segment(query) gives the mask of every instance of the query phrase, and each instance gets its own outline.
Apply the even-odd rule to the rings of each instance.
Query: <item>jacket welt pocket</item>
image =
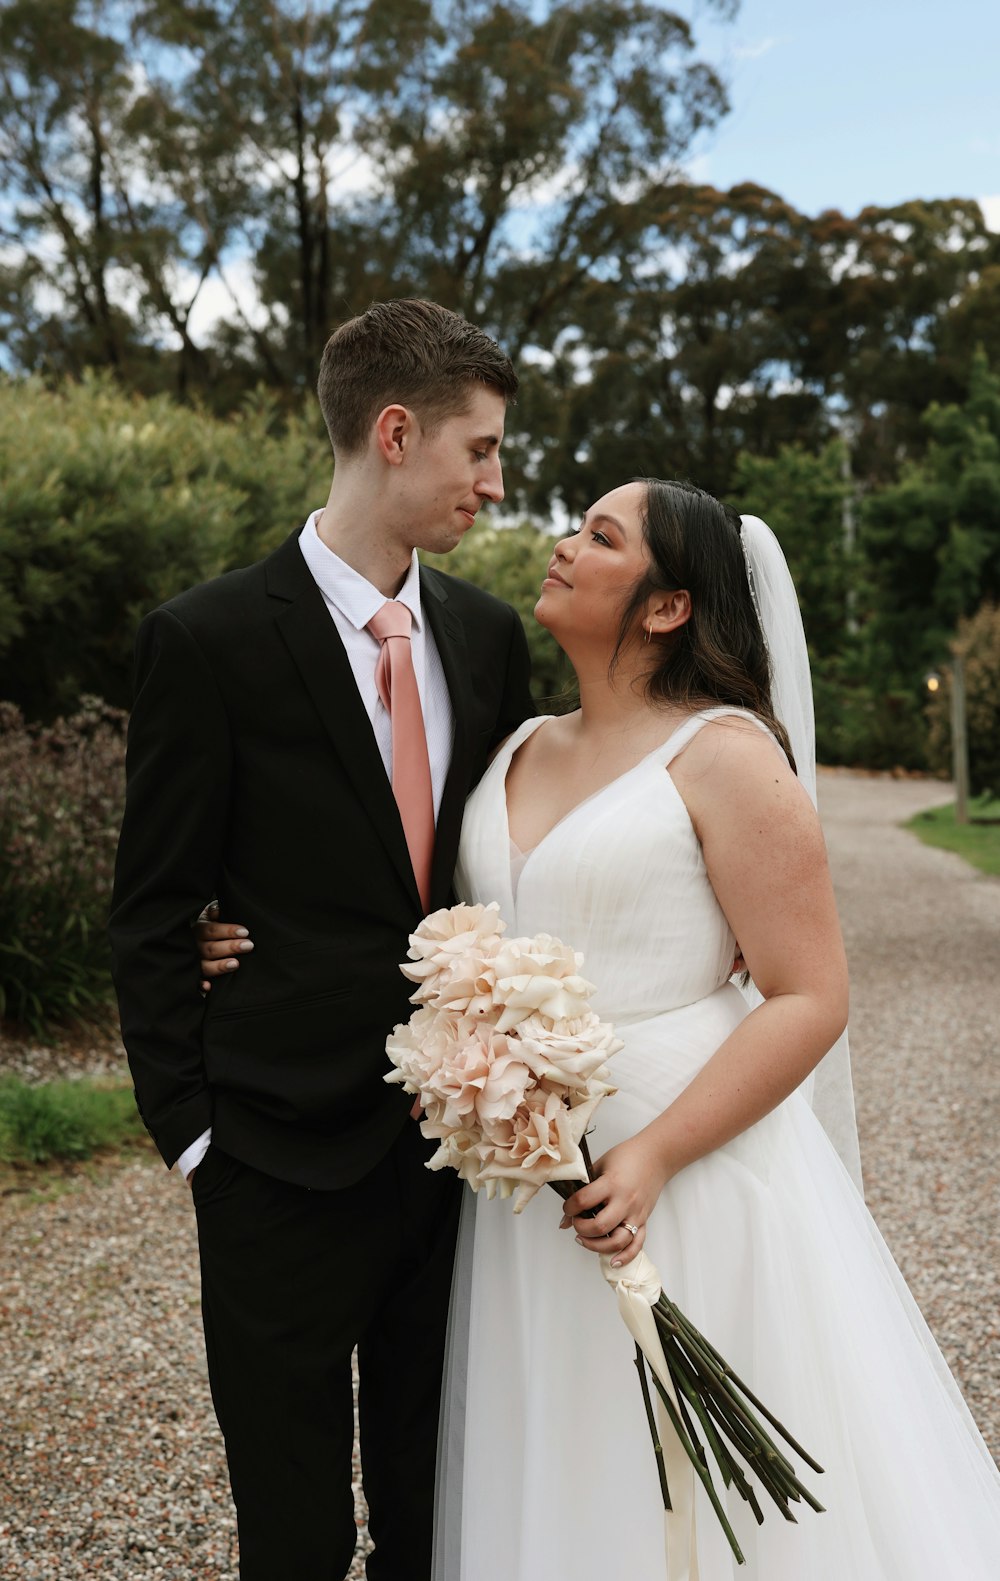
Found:
[[[304,997],[291,997],[276,1001],[269,1001],[221,1010],[211,1017],[212,1024],[255,1016],[264,1016],[277,1013],[286,1014],[334,1003],[349,997],[352,991],[348,986]]]

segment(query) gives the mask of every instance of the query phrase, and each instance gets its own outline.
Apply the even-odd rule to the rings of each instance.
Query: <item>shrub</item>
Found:
[[[533,611],[556,540],[549,534],[528,524],[500,528],[483,521],[475,527],[449,555],[420,555],[424,562],[469,581],[511,604],[519,612],[526,634],[532,665],[532,691],[545,707],[561,701],[572,679],[571,666],[549,633],[534,620]]]
[[[815,667],[813,674],[818,762],[884,770],[896,768],[923,770],[927,768],[926,729],[918,699],[909,691],[845,680],[833,667]]]
[[[274,404],[255,397],[228,423],[161,397],[152,400],[126,395],[110,381],[90,377],[51,391],[35,380],[0,380],[0,473],[4,480],[4,507],[0,522],[0,659],[4,672],[3,695],[19,704],[29,719],[50,719],[73,708],[84,693],[99,695],[118,707],[130,705],[133,635],[144,613],[183,589],[259,557],[301,523],[310,508],[324,503],[330,481],[329,447],[324,435],[293,418],[280,424]]]
[[[970,789],[973,795],[989,792],[1000,799],[1000,606],[987,602],[973,615],[959,622],[954,649],[963,659],[966,699],[966,719],[969,756]],[[929,756],[934,767],[951,775],[951,671],[945,669],[942,686],[927,707],[929,727]]]
[[[0,1163],[40,1163],[52,1158],[77,1159],[87,1157],[98,1148],[140,1139],[145,1135],[130,1088],[103,1088],[87,1081],[61,1081],[34,1087],[12,1077],[0,1078]]]
[[[115,848],[122,810],[125,714],[87,698],[77,713],[46,727],[26,725],[17,706],[0,702],[0,1013],[41,1034],[50,1024],[92,1017],[104,1011],[110,995],[109,954],[106,930]]]

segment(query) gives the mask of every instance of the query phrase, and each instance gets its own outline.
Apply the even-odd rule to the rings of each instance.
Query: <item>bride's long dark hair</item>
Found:
[[[691,595],[691,615],[682,626],[648,643],[650,664],[643,681],[649,699],[695,709],[723,704],[751,710],[775,734],[794,768],[788,735],[772,708],[770,660],[750,591],[738,512],[706,492],[686,482],[636,478],[646,491],[641,523],[650,566],[633,589],[624,608],[611,664],[612,672],[625,645],[643,640],[639,617],[649,598],[656,593],[686,589]]]

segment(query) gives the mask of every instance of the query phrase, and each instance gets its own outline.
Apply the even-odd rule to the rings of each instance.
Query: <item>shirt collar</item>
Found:
[[[363,630],[386,601],[384,594],[331,550],[318,535],[317,524],[322,511],[316,510],[307,519],[299,538],[299,546],[308,567],[322,594],[358,631]],[[419,631],[421,626],[421,605],[418,558],[414,550],[408,572],[394,599],[409,608],[415,629]]]

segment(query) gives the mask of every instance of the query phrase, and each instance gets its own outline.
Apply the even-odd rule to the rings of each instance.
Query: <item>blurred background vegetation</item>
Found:
[[[129,705],[132,637],[141,614],[184,586],[260,557],[325,500],[331,458],[311,391],[322,347],[333,326],[381,296],[427,295],[482,323],[516,358],[524,382],[507,424],[505,525],[480,524],[447,565],[513,602],[526,620],[539,698],[559,697],[567,681],[558,653],[530,618],[552,531],[615,483],[640,473],[689,478],[772,523],[798,583],[815,672],[819,757],[829,763],[944,770],[949,762],[947,684],[928,709],[922,680],[959,642],[965,651],[974,790],[1000,787],[1000,239],[964,197],[808,217],[753,183],[722,191],[682,179],[693,140],[727,113],[726,90],[685,20],[644,0],[537,4],[516,0],[0,0],[0,485],[0,690],[5,771],[0,781],[0,988],[8,1014],[37,1023],[82,1009],[102,971],[108,842],[119,812],[122,711]],[[87,831],[93,883],[60,844],[67,822]],[[41,968],[60,915],[65,988]],[[23,818],[34,811],[33,848],[25,855]],[[57,895],[44,874],[76,875]]]

